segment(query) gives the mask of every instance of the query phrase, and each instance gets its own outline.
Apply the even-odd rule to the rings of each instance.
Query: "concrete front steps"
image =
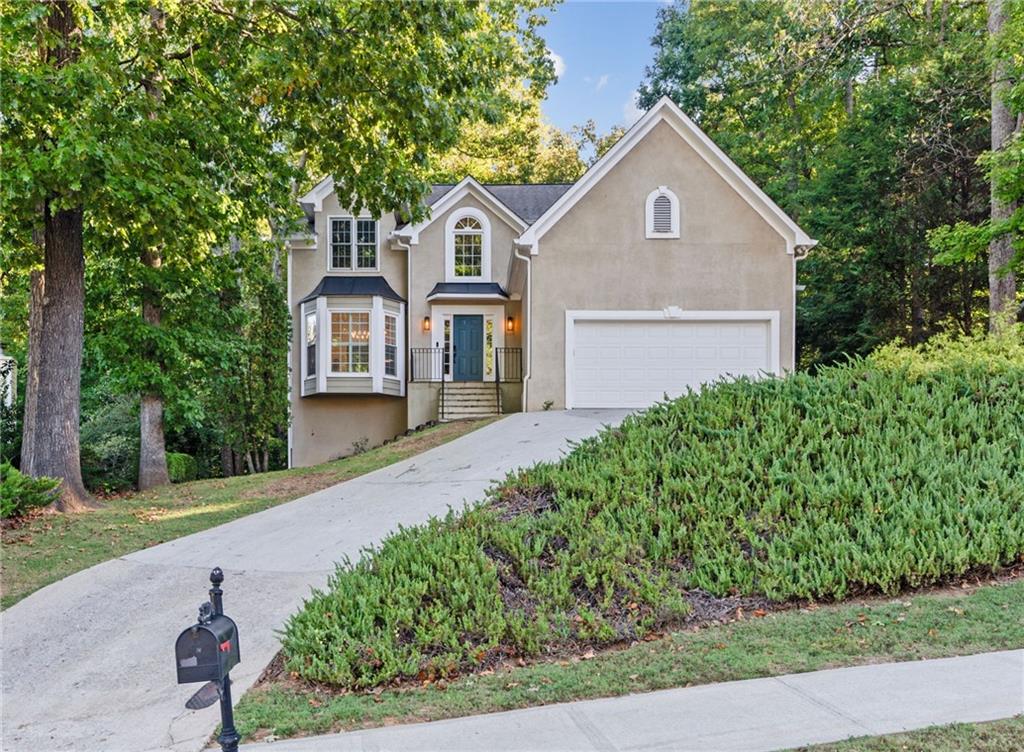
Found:
[[[495,384],[486,382],[449,382],[444,384],[439,411],[439,418],[441,422],[489,417],[499,414],[500,406]]]

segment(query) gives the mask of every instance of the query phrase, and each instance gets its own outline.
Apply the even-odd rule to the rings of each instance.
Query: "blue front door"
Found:
[[[452,378],[456,381],[481,381],[483,377],[483,315],[454,315],[453,321],[454,366]]]

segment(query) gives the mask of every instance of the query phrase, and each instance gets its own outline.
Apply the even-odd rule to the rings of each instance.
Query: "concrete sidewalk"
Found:
[[[481,497],[490,484],[514,468],[557,457],[568,443],[595,433],[603,423],[618,423],[627,411],[570,411],[513,415],[416,457],[266,511],[92,567],[42,589],[0,614],[2,649],[2,750],[136,752],[154,749],[199,750],[220,720],[215,708],[194,712],[184,710],[184,703],[199,685],[176,686],[173,647],[177,633],[195,621],[198,604],[204,599],[212,566],[223,567],[226,612],[239,623],[242,664],[232,673],[236,701],[253,682],[280,647],[275,633],[313,587],[322,586],[344,555],[354,558],[401,525],[412,525]]]
[[[1024,649],[945,659],[853,667],[532,708],[517,711],[277,742],[242,745],[249,752],[369,752],[498,751],[541,752],[672,750],[676,752],[778,750],[863,736],[885,734],[949,723],[989,721],[1024,713]]]

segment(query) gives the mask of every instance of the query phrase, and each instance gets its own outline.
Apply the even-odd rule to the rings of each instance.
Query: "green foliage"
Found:
[[[139,457],[139,428],[137,404],[131,397],[112,394],[107,384],[94,384],[87,381],[83,386],[83,412],[85,416],[80,428],[82,474],[86,487],[94,491],[113,492],[133,488],[137,476]]]
[[[286,625],[283,642],[288,667],[309,680],[359,687],[420,674],[445,674],[501,654],[537,654],[547,647],[638,638],[688,613],[685,591],[699,588],[714,594],[762,594],[774,599],[839,599],[864,591],[894,592],[980,567],[993,568],[1016,560],[1024,551],[1024,362],[1020,344],[944,342],[914,352],[887,348],[874,357],[780,379],[730,382],[653,407],[578,445],[565,459],[516,472],[491,492],[490,503],[394,535],[358,563],[341,565],[325,591],[317,592]]]
[[[21,516],[32,510],[52,503],[56,497],[56,490],[60,483],[59,479],[43,477],[39,478],[32,478],[21,473],[8,462],[0,462],[0,518],[4,519]]]
[[[198,477],[198,466],[196,460],[191,456],[187,454],[178,452],[167,452],[166,457],[168,471],[170,479],[172,483],[179,483],[193,481]]]
[[[108,378],[115,394],[151,394],[163,399],[169,436],[203,450],[203,466],[222,445],[261,458],[281,458],[285,431],[287,315],[280,271],[283,239],[302,219],[295,191],[331,173],[338,194],[376,215],[409,205],[419,215],[431,168],[457,141],[467,123],[499,124],[520,114],[521,94],[535,104],[553,76],[539,28],[541,1],[493,0],[487,3],[380,3],[331,0],[285,4],[254,0],[151,3],[130,1],[39,3],[0,0],[0,61],[4,81],[0,136],[5,178],[0,189],[3,291],[16,290],[14,302],[0,304],[24,330],[27,274],[44,262],[32,233],[40,228],[40,207],[83,209],[87,310],[85,382]],[[112,447],[85,447],[101,468],[93,484],[121,488],[122,475],[109,479]],[[160,323],[140,317],[144,300],[161,311]],[[23,331],[10,350],[22,359]],[[47,318],[43,327],[72,325]],[[0,334],[8,343],[5,317]]]
[[[936,259],[939,264],[955,263],[965,258],[984,258],[990,238],[1008,234],[1012,239],[1015,251],[1007,269],[1018,274],[1024,272],[1024,133],[1019,126],[1000,150],[983,152],[979,157],[979,162],[992,182],[994,193],[1003,202],[1013,208],[1008,218],[993,224],[986,220],[972,223],[962,222],[938,228],[930,237],[933,247],[940,252]],[[1003,68],[1005,79],[1010,83],[1004,95],[1007,106],[1020,119],[1024,111],[1024,4],[1018,1],[1005,2],[1002,6],[1005,16],[1002,32],[997,38],[990,40],[989,55],[990,62]]]

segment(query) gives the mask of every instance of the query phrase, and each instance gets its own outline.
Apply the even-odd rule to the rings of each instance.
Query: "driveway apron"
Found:
[[[242,663],[231,673],[237,701],[279,649],[276,633],[314,587],[323,587],[337,562],[346,556],[354,558],[401,525],[412,525],[481,498],[488,487],[512,469],[560,456],[570,442],[594,434],[604,424],[618,423],[627,411],[594,411],[518,413],[405,461],[245,518],[100,564],[41,589],[0,614],[2,637],[2,748],[6,750],[101,750],[105,752],[202,749],[220,718],[215,708],[186,712],[184,702],[200,685],[176,686],[172,646],[179,631],[192,623],[207,588],[209,569],[218,565],[225,571],[225,611],[238,622]]]

